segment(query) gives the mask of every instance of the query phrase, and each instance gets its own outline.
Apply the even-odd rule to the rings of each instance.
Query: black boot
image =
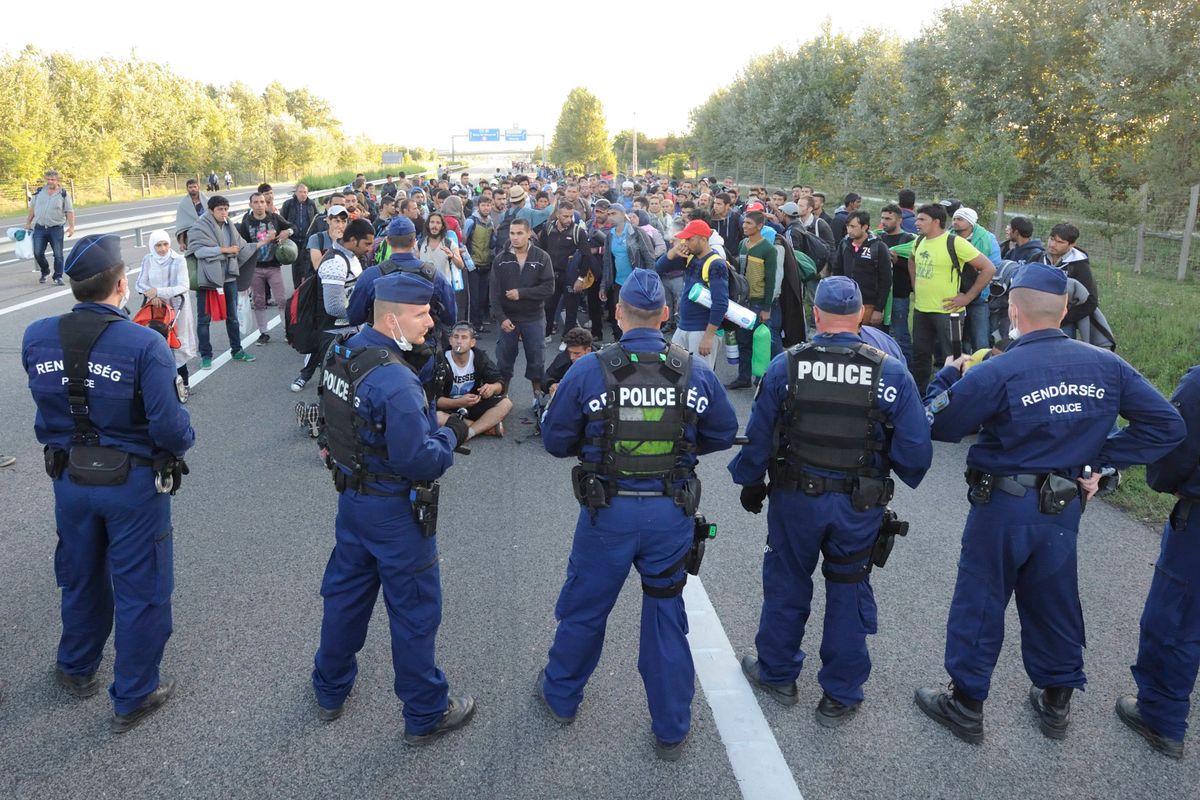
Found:
[[[140,724],[148,716],[157,710],[168,701],[174,692],[176,684],[174,680],[166,677],[160,679],[158,687],[146,697],[140,705],[133,711],[127,714],[114,714],[110,723],[110,729],[112,733],[117,734],[125,733]]]
[[[1173,759],[1181,759],[1183,755],[1184,741],[1169,739],[1154,731],[1143,719],[1138,708],[1136,696],[1130,695],[1124,695],[1118,699],[1115,710],[1121,721],[1145,739],[1153,749]]]
[[[916,690],[915,701],[925,714],[950,730],[956,736],[967,743],[978,744],[982,742],[984,735],[982,702],[969,699],[951,684],[952,688],[941,687],[921,688]]]
[[[816,720],[824,727],[830,728],[839,727],[855,715],[860,708],[861,703],[850,705],[843,704],[827,694],[824,694],[816,709]]]
[[[743,672],[752,685],[766,691],[778,702],[786,706],[794,706],[799,702],[797,685],[795,681],[788,684],[767,683],[760,678],[760,667],[756,657],[749,655],[744,655],[741,659],[741,667]]]
[[[73,675],[64,672],[60,667],[55,666],[55,679],[57,684],[67,692],[77,698],[84,699],[94,696],[99,691],[100,683],[96,672],[83,675]]]
[[[446,733],[456,730],[467,724],[473,716],[476,707],[474,698],[470,696],[449,697],[447,710],[434,728],[423,734],[404,734],[404,742],[411,746],[419,746],[428,744]]]
[[[1071,687],[1048,687],[1042,690],[1035,686],[1030,689],[1029,696],[1030,702],[1039,719],[1039,725],[1042,732],[1046,737],[1058,740],[1064,739],[1070,722],[1070,701],[1073,691]]]
[[[671,743],[664,742],[656,737],[654,742],[655,754],[661,760],[671,762],[677,761],[682,757],[684,746],[687,741],[686,735],[685,738],[677,742]]]

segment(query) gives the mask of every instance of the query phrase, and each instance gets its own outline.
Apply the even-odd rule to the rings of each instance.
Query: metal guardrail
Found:
[[[137,247],[144,247],[146,232],[158,229],[172,230],[177,212],[173,209],[167,212],[158,212],[78,225],[74,228],[76,236],[98,233],[117,233],[133,231]],[[0,236],[0,254],[12,252],[15,242],[6,236]],[[325,197],[341,189],[337,188],[310,192],[309,197],[315,199]],[[240,203],[231,204],[230,214],[243,212],[249,209],[248,201],[244,206]],[[366,182],[370,185],[377,186],[386,183],[386,179],[374,179]],[[426,170],[408,177],[423,177],[434,173]]]

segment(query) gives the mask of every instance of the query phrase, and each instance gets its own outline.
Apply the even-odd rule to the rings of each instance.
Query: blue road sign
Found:
[[[522,142],[526,141],[526,129],[510,129],[505,131],[505,142]]]
[[[470,142],[500,142],[500,128],[476,128],[469,130],[468,138]]]

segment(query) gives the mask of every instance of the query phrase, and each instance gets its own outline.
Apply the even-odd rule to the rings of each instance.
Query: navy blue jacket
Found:
[[[127,313],[110,305],[81,302],[72,308],[74,313],[119,313],[125,320],[109,324],[96,342],[90,357],[88,395],[90,425],[99,433],[101,446],[110,447],[148,459],[163,451],[182,457],[196,441],[188,413],[177,396],[175,385],[177,374],[173,355],[162,334],[128,320]],[[69,450],[74,427],[69,411],[58,316],[35,321],[25,332],[22,347],[22,361],[37,408],[35,430],[38,442]]]
[[[1183,418],[1187,431],[1185,440],[1173,450],[1147,467],[1147,482],[1154,490],[1200,500],[1200,366],[1194,366],[1185,374],[1171,398],[1171,402]]]
[[[374,282],[382,276],[379,265],[373,265],[363,271],[356,280],[354,289],[349,300],[347,318],[351,326],[360,326],[366,324],[375,300]],[[457,308],[453,287],[442,273],[435,273],[435,292],[442,306],[442,313],[437,320],[446,330],[456,322]],[[392,253],[390,260],[399,263],[420,266],[421,260],[409,252]]]
[[[584,461],[594,463],[599,462],[601,451],[597,446],[585,443],[585,439],[601,437],[604,426],[603,420],[588,422],[587,414],[604,406],[606,391],[604,376],[597,354],[585,354],[567,370],[542,421],[542,438],[546,451],[556,457],[573,457],[581,454]],[[688,404],[697,411],[697,422],[687,428],[686,437],[696,444],[695,453],[682,455],[680,464],[695,468],[696,456],[727,449],[732,446],[738,427],[736,415],[720,382],[704,361],[692,357]],[[665,348],[665,341],[660,331],[640,328],[625,332],[619,343],[629,352],[657,352]],[[661,488],[661,482],[653,479],[619,480],[620,488],[635,491],[651,491]]]
[[[708,309],[688,297],[692,286],[698,283],[705,285],[702,279],[703,272],[702,265],[707,256],[701,257],[688,256],[680,258],[672,258],[669,251],[657,259],[655,269],[661,276],[684,270],[684,287],[678,315],[678,329],[689,332],[704,331],[708,325],[722,326],[729,302],[727,262],[719,255],[709,265],[709,286],[712,304]]]
[[[903,360],[888,356],[881,365],[882,373],[878,406],[894,428],[888,454],[893,471],[904,483],[914,488],[921,482],[932,461],[932,446],[928,425],[917,387]],[[746,432],[749,441],[727,466],[736,484],[753,485],[764,481],[775,444],[775,429],[788,393],[787,352],[772,359],[755,399]],[[814,343],[845,347],[867,340],[862,336],[849,333],[819,334],[813,339]],[[879,442],[885,438],[883,426],[874,424],[874,438]],[[835,471],[812,469],[815,473],[839,476]]]
[[[453,451],[457,444],[454,432],[438,424],[434,404],[428,401],[421,380],[406,366],[398,364],[379,367],[360,382],[356,395],[356,410],[359,415],[373,425],[383,425],[382,433],[365,427],[360,434],[364,443],[373,448],[386,448],[386,458],[367,453],[366,460],[368,473],[402,475],[406,480],[368,483],[369,487],[381,492],[391,492],[409,485],[411,480],[436,480],[453,464]],[[347,339],[346,346],[352,349],[367,347],[385,347],[399,353],[393,340],[368,325]],[[350,470],[339,465],[339,469],[350,475]]]
[[[926,398],[933,435],[936,440],[955,442],[983,428],[967,455],[967,465],[997,475],[1053,472],[1077,476],[1085,465],[1126,467],[1132,464],[1150,463],[1164,456],[1183,440],[1186,431],[1178,412],[1139,372],[1114,353],[1071,339],[1057,329],[1025,333],[1002,354],[983,361],[960,378],[957,369],[945,366],[932,380]],[[1109,434],[1119,412],[1130,424],[1110,438]]]

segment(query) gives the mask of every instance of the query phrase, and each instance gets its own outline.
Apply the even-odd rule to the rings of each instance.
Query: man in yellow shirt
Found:
[[[931,377],[933,359],[937,357],[939,365],[951,352],[950,313],[956,312],[965,314],[966,307],[988,286],[995,271],[994,265],[967,240],[946,232],[946,209],[938,204],[929,204],[918,209],[916,216],[918,238],[908,265],[914,288],[912,331],[913,361],[911,365],[912,374],[923,395]]]

